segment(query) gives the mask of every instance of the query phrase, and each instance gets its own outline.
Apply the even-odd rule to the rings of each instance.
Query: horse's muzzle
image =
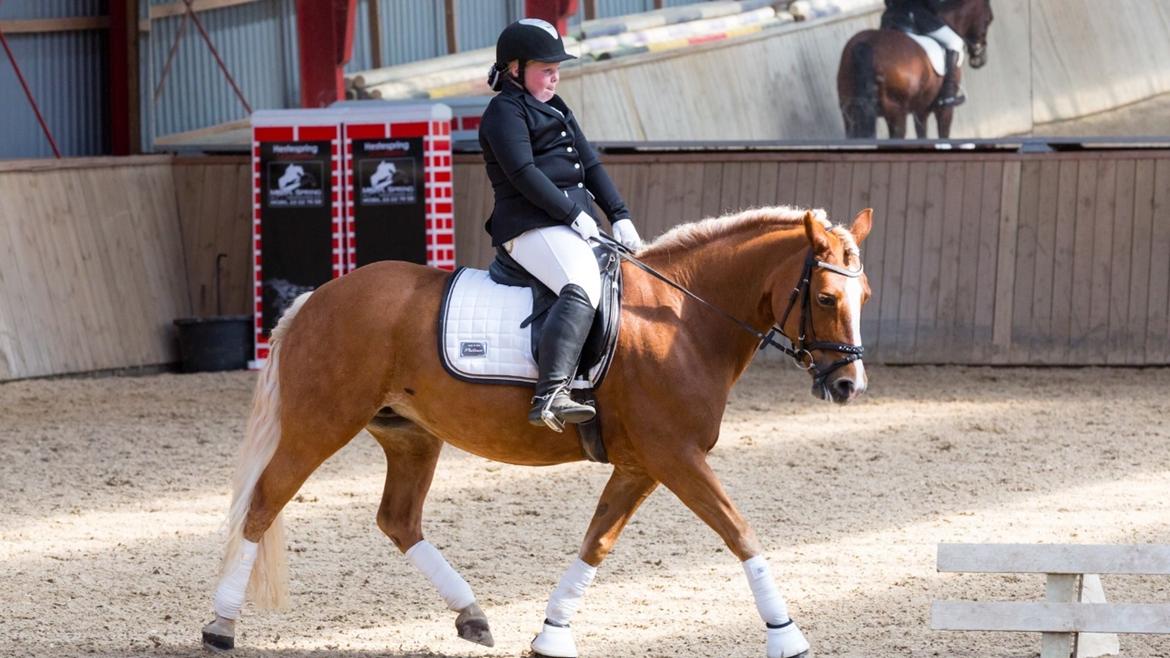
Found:
[[[858,373],[842,373],[838,376],[832,376],[822,383],[813,382],[812,391],[813,396],[823,400],[840,404],[849,403],[865,391],[867,384],[865,375]]]
[[[970,48],[970,66],[975,69],[982,68],[988,61],[987,49],[985,45],[981,45]]]

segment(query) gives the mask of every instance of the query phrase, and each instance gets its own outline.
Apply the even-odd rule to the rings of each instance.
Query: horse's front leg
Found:
[[[788,658],[805,656],[809,648],[809,644],[795,623],[789,618],[786,601],[776,585],[758,539],[747,521],[736,508],[707,462],[705,453],[694,450],[656,460],[649,467],[651,476],[665,484],[679,499],[722,538],[730,550],[741,562],[759,612],[766,625],[767,658]]]
[[[532,642],[534,655],[552,658],[575,658],[578,654],[569,625],[572,617],[579,607],[585,591],[595,576],[597,568],[612,549],[618,537],[636,510],[658,484],[644,472],[616,467],[601,496],[578,555],[564,574],[549,600],[542,631]]]

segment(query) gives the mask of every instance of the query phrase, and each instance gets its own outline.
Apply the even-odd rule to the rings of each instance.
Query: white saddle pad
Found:
[[[946,66],[945,61],[945,51],[939,43],[930,37],[908,32],[904,33],[917,42],[923,49],[936,73],[941,76],[945,75]]]
[[[538,377],[537,366],[532,356],[531,326],[519,327],[532,311],[532,292],[527,288],[500,285],[491,280],[487,271],[465,268],[456,273],[447,304],[443,310],[443,357],[447,366],[458,376],[474,380],[513,381],[519,383],[534,383]]]
[[[505,384],[534,384],[538,378],[537,365],[532,355],[532,325],[521,328],[521,324],[532,312],[532,291],[526,287],[504,286],[493,281],[487,271],[464,267],[456,272],[440,314],[441,347],[440,356],[446,369],[457,378],[474,382]],[[611,354],[603,358],[586,373],[582,371],[570,384],[571,389],[597,387],[608,369]]]

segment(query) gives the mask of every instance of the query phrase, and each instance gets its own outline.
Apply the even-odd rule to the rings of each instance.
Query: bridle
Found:
[[[854,271],[817,259],[810,248],[804,264],[800,279],[793,290],[784,313],[778,325],[773,325],[767,333],[762,332],[720,308],[696,295],[681,285],[671,280],[635,257],[633,252],[607,234],[602,233],[602,245],[613,250],[633,265],[673,287],[697,302],[727,319],[760,340],[758,351],[770,346],[791,357],[796,365],[812,375],[816,387],[824,388],[828,377],[837,370],[862,358],[864,350],[863,346],[816,340],[811,321],[811,275],[814,268],[821,268],[849,278],[859,278],[865,269],[860,264]],[[799,299],[800,303],[800,325],[798,338],[794,340],[782,330]],[[823,368],[818,366],[813,356],[812,351],[833,351],[846,355]],[[789,344],[783,344],[777,341],[777,336]]]
[[[817,259],[810,247],[798,284],[793,290],[784,313],[778,325],[774,325],[763,338],[759,350],[770,345],[791,356],[798,367],[810,372],[814,379],[814,385],[824,387],[826,379],[838,369],[863,358],[864,346],[817,340],[811,322],[811,275],[814,267],[824,269],[849,278],[859,278],[865,269],[859,264],[857,269],[851,270]],[[799,335],[795,341],[782,330],[799,298],[801,306]],[[818,366],[812,354],[814,350],[839,352],[845,355],[825,368]],[[786,346],[776,342],[774,337],[778,335],[790,344]]]

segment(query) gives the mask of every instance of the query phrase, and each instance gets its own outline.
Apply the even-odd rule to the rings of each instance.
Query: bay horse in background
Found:
[[[629,263],[623,263],[623,302],[619,336],[610,372],[596,392],[613,474],[604,488],[577,557],[550,599],[543,630],[532,644],[538,656],[577,656],[568,621],[596,570],[639,505],[662,483],[719,535],[742,563],[763,621],[769,658],[803,656],[810,646],[788,616],[786,604],[771,575],[761,543],[708,464],[732,386],[748,366],[770,326],[793,340],[789,353],[813,376],[813,395],[844,403],[864,392],[867,381],[861,357],[860,312],[869,294],[858,247],[871,228],[871,210],[861,211],[848,228],[830,225],[824,213],[775,206],[675,227],[637,255],[646,264],[740,321],[740,325]],[[422,535],[423,508],[443,442],[491,460],[534,466],[580,461],[585,457],[573,432],[559,433],[526,422],[531,386],[471,384],[448,375],[440,361],[437,332],[441,297],[451,273],[406,262],[386,261],[368,265],[298,298],[273,331],[270,355],[257,380],[252,410],[235,475],[223,569],[214,599],[216,619],[203,628],[203,641],[210,650],[231,650],[246,590],[259,606],[281,605],[288,592],[280,511],[321,464],[366,428],[384,449],[388,474],[376,524],[429,580],[456,616],[459,637],[492,647],[494,639],[469,585]]]
[[[907,116],[913,116],[917,138],[926,139],[928,117],[934,113],[940,140],[949,138],[955,106],[939,107],[936,102],[944,79],[933,67],[927,54],[919,44],[904,32],[893,28],[861,31],[852,37],[843,50],[837,76],[838,98],[848,138],[876,138],[876,122],[879,117],[886,121],[890,138],[903,139],[906,135]],[[971,67],[978,69],[987,63],[987,34],[993,18],[990,0],[949,0],[938,10],[938,16],[965,40]]]

